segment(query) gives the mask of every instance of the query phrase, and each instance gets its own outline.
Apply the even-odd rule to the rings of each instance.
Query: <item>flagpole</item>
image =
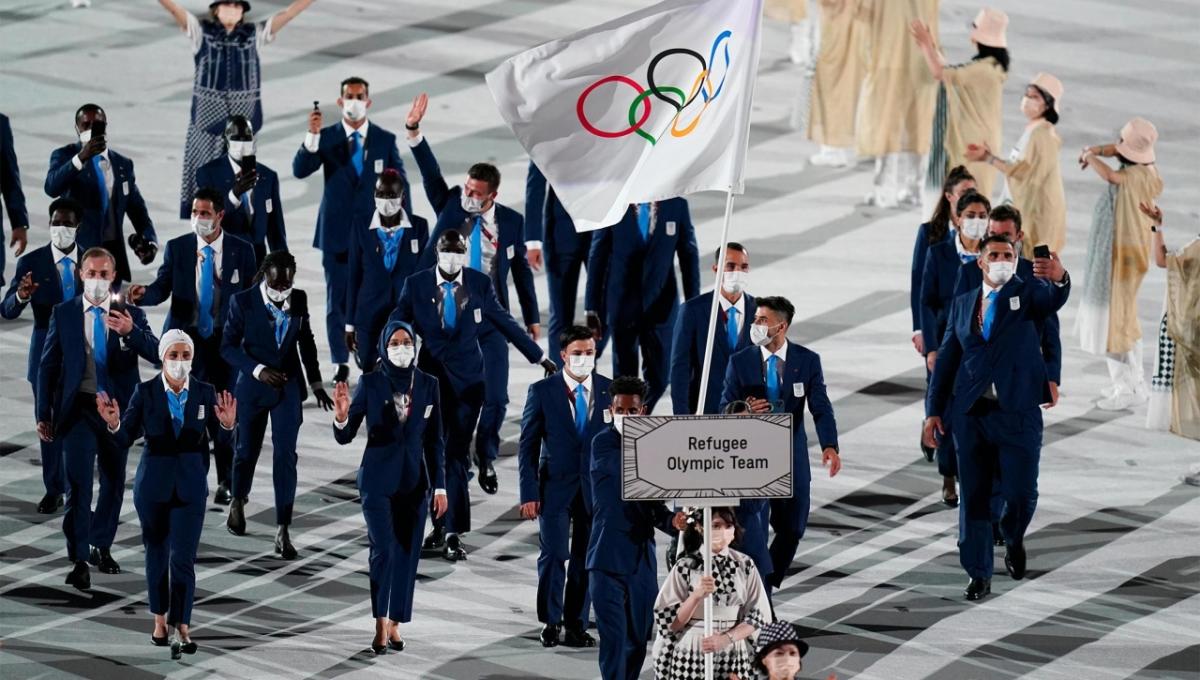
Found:
[[[707,334],[697,408],[697,415],[704,414],[711,371],[711,362],[716,332],[722,281],[727,255],[727,250],[734,194],[731,187],[728,189],[719,249],[720,255],[718,260],[708,327],[711,331]],[[703,543],[704,575],[711,577],[713,557],[711,544],[712,504],[705,504],[703,511]],[[706,638],[713,635],[713,607],[712,594],[704,598],[704,634]],[[714,655],[710,652],[705,654],[705,680],[714,680]],[[751,319],[745,319],[742,323],[752,323]]]

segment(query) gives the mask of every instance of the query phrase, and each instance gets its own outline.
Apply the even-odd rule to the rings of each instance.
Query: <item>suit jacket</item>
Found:
[[[162,330],[181,329],[190,333],[197,330],[195,319],[199,302],[196,289],[197,236],[190,232],[169,241],[155,280],[147,286],[141,304],[145,306],[155,306],[170,298],[171,304]],[[222,245],[219,305],[213,327],[218,331],[223,327],[231,299],[234,294],[250,287],[257,270],[253,246],[237,237],[225,232]]]
[[[167,503],[176,493],[184,502],[202,502],[208,496],[207,477],[210,443],[232,444],[233,432],[222,427],[216,413],[216,391],[214,387],[193,377],[189,379],[182,427],[176,436],[161,372],[136,386],[127,408],[123,411],[120,428],[113,436],[120,448],[127,448],[140,437],[144,436],[143,452],[134,479],[134,495],[150,502]]]
[[[926,258],[930,247],[928,232],[930,227],[929,223],[922,223],[918,229],[914,245],[910,278],[910,307],[912,318],[912,331],[922,331],[922,302],[921,295]],[[948,231],[943,241],[952,243],[952,237]]]
[[[982,298],[981,287],[955,297],[951,305],[947,331],[940,346],[926,397],[926,415],[941,417],[952,400],[948,416],[964,414],[991,385],[995,385],[1000,410],[1018,413],[1049,401],[1046,364],[1042,356],[1036,321],[1045,319],[1062,307],[1069,297],[1070,285],[1058,286],[1039,279],[1026,280],[1015,276],[999,290],[990,339],[983,338],[977,316]]]
[[[531,161],[528,168],[524,222],[525,228],[525,241],[536,241],[542,243],[544,265],[549,273],[564,274],[555,270],[557,256],[581,252],[586,258],[594,231],[580,232],[576,231],[571,217],[542,173]]]
[[[946,329],[950,303],[954,296],[955,284],[962,261],[957,252],[957,248],[953,236],[949,239],[929,246],[925,261],[921,290],[921,329],[926,353],[936,350]]]
[[[376,325],[380,326],[394,307],[406,279],[421,268],[422,253],[429,238],[429,227],[426,219],[414,215],[407,215],[411,225],[402,236],[396,262],[390,271],[384,266],[383,247],[374,228],[359,229],[350,234],[349,275],[346,296],[345,318],[349,324],[366,329]]]
[[[587,549],[586,568],[590,570],[597,569],[620,575],[631,574],[643,568],[656,573],[655,539],[654,532],[656,528],[671,535],[677,534],[672,524],[674,514],[662,501],[623,501],[621,495],[621,436],[610,425],[595,435],[591,444],[592,525]]]
[[[311,328],[305,291],[293,289],[288,314],[290,319],[282,345],[276,345],[274,318],[265,307],[260,287],[255,285],[232,296],[229,301],[221,343],[221,357],[234,369],[238,371],[235,394],[240,404],[263,406],[276,404],[281,391],[258,380],[253,376],[254,369],[260,364],[283,372],[288,375],[289,382],[298,388],[301,401],[307,398],[305,375],[308,379],[307,384],[320,384],[321,378],[317,349]]]
[[[461,271],[462,283],[456,297],[457,305],[456,326],[448,331],[443,326],[443,320],[438,305],[441,296],[439,274],[432,267],[412,275],[406,280],[396,307],[388,319],[409,322],[421,338],[421,361],[435,360],[443,365],[455,391],[461,393],[465,388],[484,381],[483,356],[477,339],[486,322],[502,334],[531,362],[541,360],[543,352],[500,304],[488,275],[466,268]]]
[[[838,448],[837,429],[833,408],[827,394],[819,355],[798,344],[788,341],[783,376],[780,383],[780,391],[783,398],[783,412],[793,414],[793,461],[798,475],[807,469],[807,440],[804,423],[804,410],[806,403],[811,414],[821,448]],[[755,345],[734,353],[727,368],[721,404],[722,412],[730,402],[753,396],[764,400],[767,396],[761,349]]]
[[[28,305],[33,305],[34,327],[31,335],[27,360],[27,379],[36,388],[38,371],[45,339],[54,306],[64,301],[61,279],[54,258],[55,254],[50,245],[45,245],[28,252],[18,259],[14,276],[0,306],[0,317],[11,320],[17,319]],[[21,280],[27,273],[31,273],[33,281],[39,285],[28,302],[22,303],[17,298],[17,290]],[[78,256],[81,252],[77,248],[71,252],[76,263],[75,279],[77,291],[82,289],[78,274]]]
[[[577,493],[582,489],[585,506],[590,514],[592,507],[592,491],[590,483],[590,443],[596,434],[607,428],[604,415],[611,402],[608,392],[611,380],[593,371],[590,411],[584,432],[581,436],[576,429],[572,406],[574,398],[561,374],[552,375],[530,385],[522,419],[518,453],[521,503],[539,501],[543,504],[542,512],[562,510],[568,507]]]
[[[257,167],[258,180],[252,191],[251,199],[253,210],[252,218],[247,212],[246,205],[234,206],[228,197],[235,180],[235,174],[227,155],[222,155],[197,169],[196,182],[198,187],[209,187],[220,191],[224,199],[224,216],[222,220],[222,227],[226,233],[233,234],[255,246],[262,253],[281,251],[287,252],[286,231],[277,173],[267,166],[259,163]]]
[[[511,271],[526,326],[539,323],[539,313],[532,271],[527,261],[524,239],[524,220],[518,212],[496,203],[494,213],[496,235],[498,242],[497,251],[491,272],[497,297],[506,310],[512,309],[509,299],[508,282]],[[470,237],[470,231],[465,231],[471,217],[461,206],[462,186],[448,187],[428,141],[422,140],[412,151],[420,169],[426,194],[437,215],[437,221],[421,259],[421,269],[435,266],[437,256],[436,242],[446,230],[455,229]]]
[[[392,494],[420,489],[432,490],[445,487],[444,442],[438,379],[414,368],[409,415],[403,424],[398,416],[390,380],[382,370],[364,374],[357,387],[351,403],[346,425],[340,429],[334,426],[334,439],[341,445],[351,443],[364,420],[367,427],[367,442],[358,473],[357,482],[360,493]]]
[[[102,245],[107,216],[101,213],[101,197],[98,178],[90,161],[83,164],[81,171],[76,169],[72,161],[83,146],[77,142],[58,148],[52,152],[44,185],[45,193],[52,198],[67,196],[79,202],[83,208],[82,221],[76,236],[76,245],[83,250]],[[130,265],[125,243],[124,222],[127,215],[135,231],[147,241],[157,243],[157,236],[145,202],[137,186],[133,162],[110,148],[108,152],[113,179],[109,206],[121,245],[112,252],[117,261],[117,273],[121,281],[131,281]]]
[[[685,301],[676,319],[671,349],[670,379],[672,406],[675,415],[693,414],[697,412],[706,344],[709,336],[709,319],[714,292],[709,292]],[[716,331],[704,413],[717,414],[721,400],[721,392],[729,358],[736,351],[752,346],[749,336],[749,330],[753,323],[757,307],[753,296],[743,292],[744,311],[736,347],[730,348],[726,330],[727,316],[724,310],[718,309],[718,327]]]
[[[368,128],[362,174],[358,176],[350,160],[350,146],[341,119],[322,129],[320,133],[317,153],[309,152],[302,144],[293,159],[293,175],[300,180],[323,168],[325,183],[312,245],[321,250],[325,256],[347,257],[350,242],[347,236],[351,229],[366,228],[375,210],[374,193],[377,175],[387,168],[396,169],[401,175],[404,187],[404,209],[408,214],[412,214],[408,182],[396,143],[395,135],[372,122]]]
[[[52,422],[56,432],[65,431],[66,419],[72,412],[86,368],[86,359],[82,296],[78,295],[55,306],[51,315],[37,377],[36,409],[38,422]],[[107,392],[121,407],[125,408],[139,379],[138,356],[155,365],[159,363],[158,340],[149,328],[144,311],[128,304],[125,308],[132,318],[134,329],[124,338],[112,331],[106,332],[107,370],[110,382]],[[95,405],[80,403],[79,408],[90,409]]]
[[[686,199],[675,198],[657,203],[657,216],[648,242],[643,242],[638,225],[636,210],[631,207],[616,225],[596,231],[593,237],[587,267],[589,273],[585,295],[585,309],[592,311],[607,310],[607,324],[625,326],[634,324],[647,313],[658,323],[665,322],[679,302],[679,293],[675,278],[675,261],[677,256],[686,300],[700,294],[700,281],[697,242]]]
[[[7,116],[0,114],[0,195],[5,205],[12,227],[17,228],[26,228],[30,225],[20,178],[20,173],[10,123]],[[4,275],[8,240],[5,236],[3,214],[0,212],[0,242],[6,247],[0,247],[0,285],[4,285],[5,281]]]
[[[1043,319],[1035,319],[1034,322],[1039,334],[1042,355],[1045,362],[1049,381],[1061,385],[1062,348],[1060,333],[1060,322],[1056,312]],[[955,285],[955,297],[971,290],[977,291],[981,289],[983,278],[982,270],[973,262],[962,266]],[[1032,261],[1019,257],[1015,274],[1026,281],[1034,278]]]

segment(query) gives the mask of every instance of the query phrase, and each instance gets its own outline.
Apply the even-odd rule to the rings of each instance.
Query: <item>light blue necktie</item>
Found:
[[[89,310],[93,315],[93,359],[96,375],[98,392],[107,392],[108,381],[107,364],[107,341],[103,316],[104,310],[99,307],[93,307]]]
[[[202,338],[208,339],[213,334],[214,324],[212,309],[213,304],[214,270],[214,252],[211,246],[206,245],[201,249],[202,257],[199,287],[198,331]]]
[[[281,347],[289,325],[289,317],[285,312],[272,303],[268,302],[265,306],[274,318],[275,332],[275,336],[277,347]]]
[[[360,132],[356,131],[351,134],[351,162],[357,175],[361,176],[363,170],[362,147],[360,141],[361,137]]]
[[[638,203],[637,213],[638,225],[643,241],[648,241],[650,230],[650,219],[651,207],[650,203]]]
[[[575,423],[578,434],[582,436],[586,428],[587,422],[587,400],[585,396],[583,384],[579,384],[575,390]]]
[[[402,230],[397,228],[394,234],[389,235],[386,229],[380,228],[375,229],[378,238],[384,250],[383,259],[385,267],[390,271],[393,269],[398,257],[398,252]]]
[[[102,215],[107,215],[109,210],[110,196],[104,174],[101,165],[101,156],[97,155],[92,157],[91,162],[98,185],[101,202],[101,211]]]
[[[180,434],[184,420],[184,408],[187,402],[188,392],[187,388],[183,390],[177,395],[173,390],[167,389],[168,404],[172,419],[173,428],[176,436]]]
[[[777,371],[778,357],[773,354],[768,358],[767,365],[767,373],[766,380],[767,396],[768,400],[774,402],[779,401],[780,397],[780,388],[778,370]]]
[[[996,306],[995,301],[998,295],[998,291],[994,290],[988,294],[987,298],[989,305],[983,316],[982,327],[982,335],[985,340],[989,340],[993,323],[995,318],[996,310]]]
[[[456,313],[457,313],[453,282],[443,282],[441,285],[444,291],[443,298],[443,315],[444,327],[449,330],[454,329],[456,325]]]
[[[248,191],[241,194],[242,207],[246,213],[248,217],[251,217],[253,214],[252,210],[250,192]]]
[[[477,271],[482,271],[482,217],[477,215],[474,219],[474,227],[470,239],[471,256],[470,257],[470,267]]]
[[[61,282],[63,293],[63,300],[69,300],[75,296],[74,269],[74,264],[70,257],[63,257],[59,262],[59,266]]]
[[[730,307],[728,311],[727,331],[728,343],[731,350],[736,348],[738,340],[738,327],[737,318],[738,310],[734,307]]]

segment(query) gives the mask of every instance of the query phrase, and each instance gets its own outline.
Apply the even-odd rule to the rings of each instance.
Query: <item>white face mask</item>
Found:
[[[191,225],[194,232],[202,238],[207,239],[214,234],[217,228],[213,219],[203,219],[193,215],[191,219]]]
[[[763,666],[767,669],[771,677],[782,677],[791,678],[796,676],[801,671],[801,661],[799,656],[772,652],[765,656],[762,661]]]
[[[964,235],[968,238],[974,240],[982,239],[986,236],[989,220],[985,217],[983,218],[963,218],[961,228]]]
[[[255,143],[252,141],[228,141],[228,155],[235,161],[240,161],[246,155],[251,155],[255,153]]]
[[[750,327],[750,338],[753,343],[758,346],[762,346],[768,344],[771,340],[774,334],[770,334],[768,326],[763,324],[755,324]]]
[[[623,414],[612,413],[612,423],[614,427],[618,433],[623,433],[624,419],[627,417]]]
[[[442,252],[438,252],[438,267],[450,276],[454,276],[458,274],[466,264],[467,258],[466,254]]]
[[[111,282],[103,279],[94,278],[90,279],[83,279],[83,288],[85,296],[95,304],[103,303],[109,296],[111,291]]]
[[[164,360],[164,370],[169,377],[176,381],[181,381],[191,372],[192,360]]]
[[[64,251],[69,249],[74,245],[76,236],[76,228],[61,226],[50,226],[50,242],[56,248]]]
[[[723,273],[722,282],[722,288],[724,292],[732,295],[742,293],[746,288],[748,281],[749,273],[742,271],[728,271]]]
[[[574,376],[578,378],[584,378],[594,370],[595,364],[595,355],[567,355],[567,364],[569,372]]]
[[[272,302],[281,303],[285,301],[290,297],[292,290],[290,287],[282,291],[277,290],[267,285],[266,292],[268,297]]]
[[[366,118],[367,103],[365,100],[353,99],[343,99],[343,113],[345,118],[353,122],[357,122]]]
[[[387,350],[388,360],[394,365],[400,368],[406,368],[411,365],[415,356],[415,347],[412,345],[388,345]]]
[[[461,205],[464,211],[473,215],[478,214],[483,212],[483,200],[477,197],[469,196],[464,193],[461,197]]]
[[[80,143],[86,145],[90,141],[92,134],[91,130],[87,129],[77,133],[78,135]]]
[[[1015,262],[1002,261],[988,263],[988,269],[987,276],[990,282],[995,286],[1002,286],[1008,282],[1013,277],[1015,270]]]
[[[402,199],[398,198],[385,198],[375,197],[375,202],[376,210],[382,215],[388,217],[392,217],[402,210]]]
[[[719,552],[728,547],[734,538],[734,528],[724,528],[719,530],[712,530],[711,544],[713,552]]]

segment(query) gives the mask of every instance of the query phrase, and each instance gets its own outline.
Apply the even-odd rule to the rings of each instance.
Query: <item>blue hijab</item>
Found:
[[[393,393],[407,394],[412,386],[415,360],[406,368],[398,367],[388,359],[387,346],[391,336],[399,329],[404,329],[415,342],[416,336],[412,328],[407,322],[393,320],[388,322],[380,336],[378,343],[381,370],[390,380]]]

